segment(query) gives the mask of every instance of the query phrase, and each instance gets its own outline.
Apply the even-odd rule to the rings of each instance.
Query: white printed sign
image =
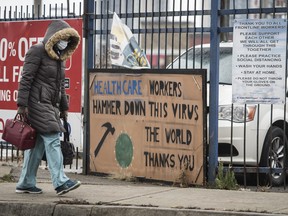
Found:
[[[232,84],[233,103],[248,104],[281,104],[285,103],[285,99],[286,49],[287,25],[286,19],[236,19],[234,22],[233,45]]]

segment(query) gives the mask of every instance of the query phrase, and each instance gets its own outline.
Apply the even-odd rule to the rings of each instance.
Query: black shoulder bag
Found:
[[[74,144],[70,142],[69,135],[70,135],[69,130],[69,125],[67,121],[65,120],[63,120],[63,124],[66,131],[65,133],[64,131],[64,139],[65,140],[61,141],[61,148],[63,156],[63,165],[71,165],[76,154],[75,153],[75,149]]]
[[[64,140],[59,142],[61,143],[61,149],[63,157],[63,165],[71,165],[76,154],[75,152],[75,148],[73,143],[71,143],[69,138],[70,132],[69,123],[65,120],[63,120],[63,125],[66,131],[65,133],[64,131]],[[42,159],[43,161],[47,161],[46,154],[46,152],[44,152]]]

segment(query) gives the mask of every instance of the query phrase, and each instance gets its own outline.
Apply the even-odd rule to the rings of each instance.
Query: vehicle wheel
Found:
[[[284,130],[280,128],[275,126],[272,126],[269,130],[266,136],[263,147],[262,152],[260,163],[260,166],[263,167],[280,168],[284,168],[284,163],[286,163],[286,168],[287,166],[287,144],[288,146],[286,134],[285,136],[284,134]],[[269,181],[274,186],[279,186],[283,184],[286,176],[284,171],[282,171],[278,173],[272,173],[261,175],[261,182],[265,184],[265,185],[269,184]],[[285,154],[284,142],[286,145],[286,152]]]

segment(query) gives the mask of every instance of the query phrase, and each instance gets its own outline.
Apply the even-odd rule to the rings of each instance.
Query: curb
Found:
[[[73,216],[77,215],[86,216],[124,216],[149,216],[153,215],[162,216],[212,216],[210,215],[220,216],[271,216],[276,214],[255,213],[251,212],[244,212],[222,211],[208,210],[186,209],[173,209],[165,208],[147,207],[129,206],[125,206],[83,205],[78,205],[56,204],[22,203],[10,203],[0,202],[0,216],[19,216],[17,215],[26,216],[44,216],[48,215],[55,216]],[[278,216],[281,214],[277,214]]]

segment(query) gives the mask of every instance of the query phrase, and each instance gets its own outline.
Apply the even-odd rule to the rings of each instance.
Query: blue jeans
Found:
[[[22,171],[17,186],[19,188],[28,188],[36,186],[36,177],[39,166],[45,150],[46,152],[46,156],[48,164],[48,168],[50,172],[53,185],[55,189],[63,184],[70,179],[65,175],[64,171],[63,160],[63,156],[61,150],[60,141],[60,137],[59,133],[46,134],[42,134],[38,133],[37,135],[35,148],[24,151],[24,159]]]

